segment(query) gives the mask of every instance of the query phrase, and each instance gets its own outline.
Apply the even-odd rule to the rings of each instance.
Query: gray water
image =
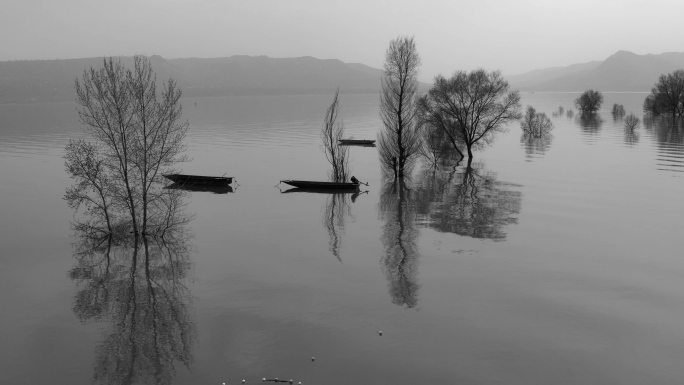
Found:
[[[476,153],[472,173],[462,165],[431,170],[419,167],[403,186],[383,182],[375,148],[351,147],[352,174],[369,183],[368,192],[357,196],[281,192],[283,179],[325,180],[328,167],[320,148],[319,129],[331,96],[232,97],[184,99],[184,117],[189,120],[188,153],[194,160],[182,165],[184,173],[234,176],[239,185],[229,194],[190,193],[187,210],[196,214],[173,266],[154,256],[154,283],[159,302],[141,318],[123,318],[116,309],[144,306],[142,300],[121,294],[142,292],[130,276],[131,252],[122,245],[111,248],[109,265],[100,254],[82,256],[78,237],[69,229],[73,213],[61,198],[70,181],[63,169],[63,148],[69,139],[82,137],[73,103],[0,105],[0,307],[0,384],[172,383],[177,384],[250,384],[277,377],[307,384],[668,384],[684,382],[684,278],[684,136],[682,127],[671,127],[665,122],[642,124],[634,135],[625,131],[622,122],[609,114],[613,102],[640,116],[644,94],[606,94],[599,124],[564,115],[553,117],[553,137],[542,143],[522,143],[519,124],[512,125],[486,150]],[[374,139],[380,126],[377,95],[342,95],[340,99],[347,137]],[[573,109],[574,93],[524,93],[522,102],[550,115],[561,106]],[[150,253],[164,256],[165,249],[150,244]]]

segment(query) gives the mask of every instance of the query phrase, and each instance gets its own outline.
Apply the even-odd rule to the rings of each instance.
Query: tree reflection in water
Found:
[[[329,251],[341,262],[340,250],[344,231],[346,218],[351,216],[350,201],[350,196],[346,193],[333,193],[328,195],[326,202],[325,211],[323,219],[323,224],[329,235]],[[357,191],[352,199],[355,199],[358,194]]]
[[[416,213],[414,201],[414,193],[408,188],[404,179],[401,178],[384,182],[379,204],[379,215],[384,224],[381,239],[385,252],[382,261],[383,269],[389,283],[389,290],[393,303],[410,308],[417,306],[419,284],[417,283],[418,263],[419,252],[416,243],[419,233],[416,224]]]
[[[80,289],[76,295],[73,311],[82,322],[109,321],[111,329],[96,350],[94,382],[105,384],[169,384],[174,376],[176,362],[189,367],[192,361],[192,346],[196,336],[196,329],[188,309],[190,294],[184,282],[191,266],[189,259],[189,235],[181,225],[167,230],[163,238],[153,238],[144,236],[128,237],[112,235],[98,239],[85,233],[77,234],[78,240],[75,245],[76,266],[69,273],[71,279],[76,281]]]
[[[474,163],[471,167],[465,166],[455,167],[447,165],[424,170],[420,173],[416,184],[421,187],[416,190],[417,209],[420,222],[428,227],[441,232],[446,232],[479,239],[504,240],[506,236],[505,228],[509,225],[516,224],[521,205],[521,193],[515,190],[519,185],[497,181],[495,174],[486,170],[482,163]]]
[[[596,114],[579,114],[575,119],[581,128],[583,133],[588,134],[597,134],[600,130],[604,122],[600,115]]]
[[[554,136],[550,133],[543,133],[539,135],[534,135],[525,131],[522,135],[520,140],[525,150],[526,156],[528,159],[533,157],[533,155],[543,155],[550,147]]]

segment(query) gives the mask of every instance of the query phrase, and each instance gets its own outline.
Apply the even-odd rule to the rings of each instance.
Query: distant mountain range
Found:
[[[162,80],[173,77],[181,88],[184,96],[218,96],[248,94],[332,94],[338,86],[341,93],[373,93],[378,92],[383,71],[359,63],[345,63],[336,59],[323,60],[310,57],[288,58],[271,58],[264,56],[234,56],[222,58],[207,58],[165,59],[156,55],[149,58],[158,79]],[[0,62],[0,103],[18,103],[48,101],[70,101],[75,100],[74,81],[82,76],[84,69],[102,67],[103,58],[84,58],[82,59],[13,61]],[[126,66],[132,66],[132,57],[119,57]]]
[[[506,76],[511,87],[523,91],[581,91],[592,89],[604,92],[617,91],[650,91],[660,75],[670,73],[679,69],[684,69],[684,53],[671,53],[639,55],[626,51],[619,51],[602,61],[595,61],[567,66],[532,71],[524,74],[512,76]]]

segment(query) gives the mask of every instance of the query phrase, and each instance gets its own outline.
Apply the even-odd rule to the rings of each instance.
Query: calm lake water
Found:
[[[112,246],[108,264],[101,251],[88,255],[70,228],[73,213],[61,198],[70,181],[63,168],[63,148],[69,139],[82,137],[74,103],[0,105],[0,308],[0,384],[120,384],[132,383],[214,384],[260,383],[262,378],[292,379],[305,384],[667,384],[684,382],[684,154],[684,130],[661,122],[644,124],[632,135],[609,113],[614,102],[640,117],[644,94],[606,94],[599,122],[584,122],[576,116],[551,116],[561,106],[573,109],[574,93],[524,93],[522,102],[553,118],[553,138],[542,142],[522,143],[519,124],[512,125],[490,148],[476,154],[473,172],[461,167],[417,171],[403,186],[383,183],[375,148],[351,147],[353,174],[371,185],[359,196],[281,192],[283,179],[325,179],[328,166],[320,149],[319,129],[331,96],[232,97],[184,99],[184,116],[190,123],[188,154],[194,161],[182,165],[184,173],[234,176],[239,184],[232,194],[192,192],[186,203],[195,217],[188,227],[188,239],[176,248],[150,244],[154,272],[143,286],[131,271],[131,251],[122,246]],[[380,126],[377,95],[340,95],[347,136],[374,139]]]

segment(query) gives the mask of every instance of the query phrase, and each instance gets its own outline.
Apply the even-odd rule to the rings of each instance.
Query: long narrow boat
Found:
[[[282,180],[282,182],[295,187],[304,189],[315,190],[313,189],[320,190],[324,189],[329,190],[342,190],[359,189],[359,183],[345,182],[327,182],[313,181],[291,180]]]
[[[294,187],[296,188],[291,188],[280,192],[283,193],[304,193],[327,194],[359,194],[361,190],[352,188],[337,189],[333,189],[325,188],[326,189],[318,188],[308,188]]]
[[[163,176],[168,179],[180,185],[194,185],[217,186],[224,186],[228,185],[232,183],[233,177],[228,177],[220,176],[222,177],[208,176],[193,175],[179,174],[164,174]]]
[[[370,146],[374,145],[375,141],[376,140],[355,139],[340,139],[338,144],[347,145],[353,145]]]

